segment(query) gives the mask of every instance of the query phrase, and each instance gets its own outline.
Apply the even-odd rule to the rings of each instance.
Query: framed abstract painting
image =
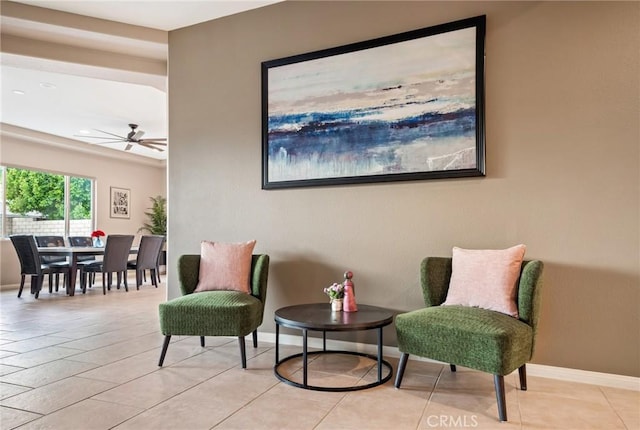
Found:
[[[484,176],[484,45],[486,16],[480,16],[343,46],[269,61],[262,62],[262,189],[269,189],[361,183]]]
[[[110,218],[130,218],[130,190],[128,189],[112,187],[110,189],[111,198],[110,207]]]

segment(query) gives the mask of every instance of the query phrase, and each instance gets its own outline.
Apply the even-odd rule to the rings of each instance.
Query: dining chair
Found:
[[[16,251],[21,267],[21,281],[17,297],[21,297],[26,277],[31,276],[31,293],[35,295],[36,300],[43,284],[45,274],[49,274],[49,292],[52,293],[52,274],[64,273],[65,283],[69,273],[69,264],[66,262],[56,262],[47,264],[43,264],[38,249],[36,241],[33,235],[11,235],[10,239]]]
[[[123,277],[124,279],[124,288],[128,293],[127,272],[128,257],[132,246],[134,235],[109,235],[107,238],[103,261],[79,262],[78,265],[81,269],[81,282],[83,294],[86,292],[87,280],[87,275],[91,273],[102,273],[103,294],[106,294],[107,289],[111,290],[112,278],[114,272],[117,276],[117,288],[119,289]]]
[[[65,247],[64,239],[62,236],[34,236],[38,247]],[[47,264],[65,262],[67,261],[66,257],[62,256],[53,256],[41,255],[40,257],[42,264]],[[58,291],[59,287],[59,273],[55,273],[55,290]]]
[[[88,236],[69,236],[68,238],[70,246],[75,247],[93,247],[93,241],[92,237]],[[78,262],[97,261],[95,256],[87,255],[80,255],[76,257]],[[89,283],[90,288],[95,282],[95,272],[93,272]]]
[[[128,261],[128,270],[136,270],[136,289],[139,289],[140,285],[142,284],[144,271],[148,269],[150,272],[151,283],[157,288],[159,276],[157,277],[159,256],[161,252],[165,237],[161,235],[142,235],[136,259]]]

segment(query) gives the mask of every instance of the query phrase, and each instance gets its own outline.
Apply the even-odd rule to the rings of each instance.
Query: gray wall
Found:
[[[640,3],[559,2],[287,2],[171,32],[169,66],[169,107],[171,151],[169,159],[169,267],[174,267],[180,253],[198,253],[200,240],[237,241],[257,239],[256,251],[272,256],[266,318],[261,331],[274,332],[273,311],[283,305],[326,300],[321,288],[341,279],[344,269],[353,270],[358,301],[405,311],[422,306],[417,273],[421,259],[429,255],[450,256],[452,247],[501,248],[520,243],[527,244],[527,258],[544,260],[546,267],[538,349],[533,362],[555,366],[640,376],[638,304],[639,274],[639,47]],[[481,14],[487,14],[486,109],[487,177],[481,178],[263,191],[261,185],[260,62],[434,25]],[[175,271],[169,273],[169,297],[179,296]],[[388,345],[396,343],[392,327],[385,334]],[[369,337],[358,335],[353,340],[370,341]]]

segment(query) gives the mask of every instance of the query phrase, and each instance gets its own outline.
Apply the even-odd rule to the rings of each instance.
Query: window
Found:
[[[93,179],[78,177],[33,170],[5,167],[0,170],[2,181],[0,192],[2,199],[2,218],[3,238],[15,234],[52,235],[65,237],[71,236],[89,236],[93,228]]]

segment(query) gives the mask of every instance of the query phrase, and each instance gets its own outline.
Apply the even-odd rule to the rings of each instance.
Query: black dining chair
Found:
[[[140,285],[142,284],[145,270],[149,270],[152,284],[157,288],[159,276],[157,275],[159,258],[165,238],[163,235],[144,235],[141,239],[136,259],[128,261],[128,270],[136,270],[136,289],[139,289]]]
[[[34,236],[38,247],[65,247],[64,239],[62,236]],[[66,257],[62,256],[53,256],[41,255],[40,259],[43,264],[62,263],[67,261]],[[58,291],[59,287],[59,273],[55,273],[55,290]]]
[[[93,240],[91,236],[69,236],[68,238],[70,246],[75,247],[93,247]],[[97,261],[95,256],[89,255],[80,255],[76,257],[78,262]],[[89,287],[93,286],[95,282],[95,272],[93,272],[89,283]]]
[[[112,278],[114,272],[117,276],[117,288],[119,289],[123,277],[125,289],[128,293],[127,272],[128,256],[131,251],[134,235],[109,235],[107,238],[103,261],[79,262],[77,267],[80,267],[82,291],[85,293],[87,284],[87,275],[91,273],[102,273],[103,294],[106,294],[107,289],[111,290]]]
[[[34,294],[36,299],[39,297],[39,293],[42,288],[44,279],[44,275],[49,275],[49,292],[52,293],[52,275],[63,273],[65,282],[69,274],[69,264],[66,262],[56,262],[47,264],[43,264],[38,249],[36,241],[33,235],[11,235],[10,239],[16,251],[21,267],[21,280],[18,297],[21,297],[26,277],[31,276],[31,293]]]

